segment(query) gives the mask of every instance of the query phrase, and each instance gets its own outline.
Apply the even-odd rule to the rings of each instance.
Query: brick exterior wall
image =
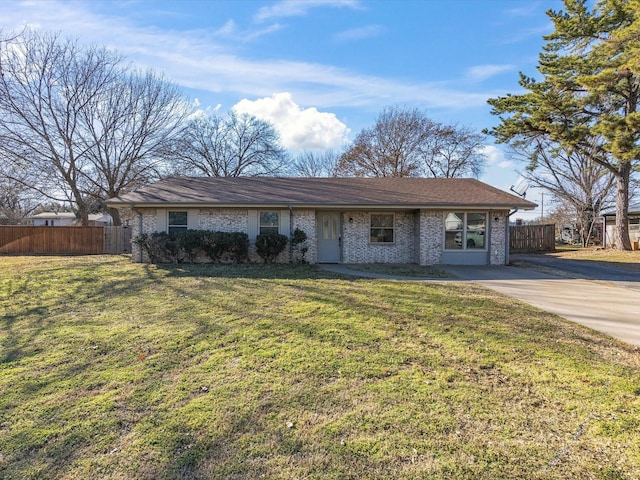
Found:
[[[245,209],[200,209],[198,217],[199,219],[199,225],[198,229],[203,230],[226,232],[248,232],[248,211]]]
[[[419,258],[418,263],[421,265],[434,265],[442,263],[442,253],[444,246],[444,232],[446,212],[422,210],[419,215],[419,244],[421,247],[419,253]]]
[[[490,228],[491,241],[490,264],[493,265],[505,265],[507,260],[507,233],[509,217],[508,218],[509,211],[495,211],[490,213],[491,230]]]
[[[316,218],[316,214],[315,210],[305,210],[293,209],[293,226],[292,230],[298,228],[307,234],[307,239],[306,244],[308,250],[305,256],[305,261],[312,264],[317,263],[317,241]],[[295,262],[300,255],[294,251],[294,260]]]
[[[155,209],[141,209],[135,211],[130,223],[132,230],[132,240],[134,239],[142,233],[151,233],[156,231],[156,222],[157,214]],[[131,257],[134,262],[142,262],[147,263],[150,261],[148,257],[136,243],[132,242],[131,248],[132,252]],[[142,232],[140,229],[140,217],[137,212],[142,213]]]
[[[348,211],[342,214],[343,234],[343,263],[416,263],[418,259],[416,242],[418,226],[418,217],[415,213],[407,212],[395,212],[395,236],[393,244],[377,243],[370,243],[370,212]]]
[[[370,243],[370,211],[347,211],[342,213],[342,254],[344,263],[418,263],[422,265],[436,265],[442,262],[446,211],[422,210],[418,212],[393,212],[395,216],[395,240],[393,244]],[[198,214],[197,228],[205,230],[232,232],[236,231],[248,233],[249,218],[247,209],[231,209],[206,208],[197,210]],[[504,265],[506,261],[506,252],[508,211],[495,211],[490,213],[490,223],[491,243],[489,259],[491,265]],[[304,259],[309,263],[317,263],[317,230],[316,211],[308,209],[293,209],[292,231],[298,227],[307,234],[307,252]],[[142,215],[142,233],[152,233],[156,231],[158,210],[150,208],[134,210],[132,217],[131,210],[126,209],[132,229],[132,239],[141,234],[139,211]],[[132,261],[139,262],[141,258],[141,249],[134,243],[132,247]],[[255,252],[255,245],[252,241],[250,248],[250,262],[262,262]],[[277,260],[282,263],[288,263],[290,259],[289,246]],[[149,262],[148,258],[143,253],[142,262]],[[294,259],[300,258],[298,253],[294,251]]]

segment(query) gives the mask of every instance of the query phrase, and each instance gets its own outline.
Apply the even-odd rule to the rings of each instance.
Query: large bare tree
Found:
[[[54,201],[71,202],[78,217],[86,224],[90,210],[107,198],[124,193],[156,176],[160,147],[176,128],[186,112],[185,103],[176,87],[151,73],[142,74],[132,71],[116,53],[97,46],[83,46],[74,40],[62,38],[58,35],[28,31],[0,43],[0,153],[3,163],[0,167],[0,174],[23,184]],[[115,224],[119,222],[118,212],[113,211]]]
[[[474,132],[471,128],[454,125],[447,125],[437,124],[429,138],[425,146],[421,148],[423,175],[427,177],[442,178],[472,177],[477,178],[482,174],[486,159],[482,151],[485,139],[484,135]]]
[[[180,127],[189,110],[178,87],[149,71],[145,73],[133,72],[123,72],[101,96],[100,101],[90,104],[83,113],[85,129],[81,133],[81,143],[85,145],[87,158],[90,163],[92,174],[86,178],[87,194],[99,201],[117,196],[158,179],[168,171],[169,165],[163,154],[166,146]],[[120,224],[118,209],[108,209],[116,225]]]
[[[328,150],[323,152],[319,152],[305,151],[298,154],[294,159],[290,167],[292,175],[303,177],[335,177],[340,156],[332,150]]]
[[[341,155],[337,168],[337,174],[348,176],[383,177],[446,177],[479,176],[484,165],[485,158],[481,151],[483,136],[472,132],[471,129],[437,123],[428,118],[425,113],[417,109],[393,106],[384,108],[373,127],[363,129],[356,137],[352,146]]]
[[[39,207],[41,199],[34,195],[34,192],[18,182],[13,182],[8,179],[0,177],[0,225],[16,225],[21,223]]]
[[[420,152],[436,125],[419,110],[393,106],[385,107],[379,115],[374,126],[364,129],[357,135],[353,144],[347,151],[343,153],[338,164],[337,173],[344,176],[380,177],[403,177],[420,176]]]
[[[202,116],[194,118],[186,124],[166,153],[176,160],[175,168],[180,173],[190,175],[220,177],[256,176],[266,176],[284,173],[286,152],[279,144],[279,135],[273,126],[268,122],[247,114],[238,114],[232,110],[225,117],[215,116]]]
[[[513,146],[512,155],[528,162],[527,169],[520,174],[531,184],[549,191],[557,201],[571,209],[574,216],[582,226],[582,243],[586,246],[589,232],[594,221],[604,210],[615,205],[615,188],[616,180],[611,171],[595,160],[598,155],[606,155],[595,138],[591,139],[593,143],[590,149],[566,150],[551,142],[546,135],[530,135],[527,140]]]

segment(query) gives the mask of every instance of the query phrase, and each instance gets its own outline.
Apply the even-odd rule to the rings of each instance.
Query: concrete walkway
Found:
[[[595,280],[571,279],[550,275],[530,269],[510,266],[496,267],[447,266],[441,268],[456,278],[448,279],[429,279],[410,277],[398,277],[354,270],[345,265],[321,265],[322,268],[335,273],[372,278],[441,282],[454,281],[467,281],[476,283],[593,329],[606,333],[623,341],[640,347],[640,290],[617,285],[613,282],[604,282]]]

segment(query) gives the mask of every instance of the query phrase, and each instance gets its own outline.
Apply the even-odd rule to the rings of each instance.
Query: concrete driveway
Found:
[[[514,254],[510,256],[511,262],[517,265],[522,263],[524,264],[560,270],[570,276],[575,276],[595,280],[600,280],[614,283],[618,286],[623,286],[630,288],[640,289],[640,272],[626,270],[604,262],[564,258],[559,258],[552,255],[540,254]]]
[[[623,341],[640,347],[640,274],[620,281],[615,279],[604,281],[602,276],[597,279],[574,279],[546,274],[531,269],[511,266],[501,267],[470,267],[448,266],[444,269],[461,280],[471,281],[588,327],[608,334]]]

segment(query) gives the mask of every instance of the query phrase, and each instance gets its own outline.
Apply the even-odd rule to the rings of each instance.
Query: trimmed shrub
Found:
[[[179,263],[180,260],[178,243],[175,237],[171,236],[164,232],[155,232],[150,234],[142,234],[133,239],[134,243],[140,246],[149,258],[151,263]]]
[[[279,234],[273,234],[269,235],[258,235],[256,239],[256,253],[263,259],[264,263],[274,263],[277,258],[284,250],[288,242],[287,236]]]
[[[206,232],[207,234],[203,240],[201,248],[212,261],[217,263],[230,261],[234,263],[239,263],[244,262],[248,259],[249,241],[247,233],[238,232]]]
[[[307,238],[307,234],[303,231],[297,227],[296,228],[293,233],[291,240],[291,245],[293,249],[299,253],[299,258],[295,261],[298,263],[306,263],[305,256],[308,250]]]
[[[208,257],[210,261],[215,263],[228,262],[240,263],[248,259],[249,240],[247,233],[237,232],[214,232],[202,230],[183,230],[171,235],[164,232],[157,232],[149,234],[142,234],[132,240],[144,250],[152,263],[180,263],[187,262],[192,263],[204,256]]]

